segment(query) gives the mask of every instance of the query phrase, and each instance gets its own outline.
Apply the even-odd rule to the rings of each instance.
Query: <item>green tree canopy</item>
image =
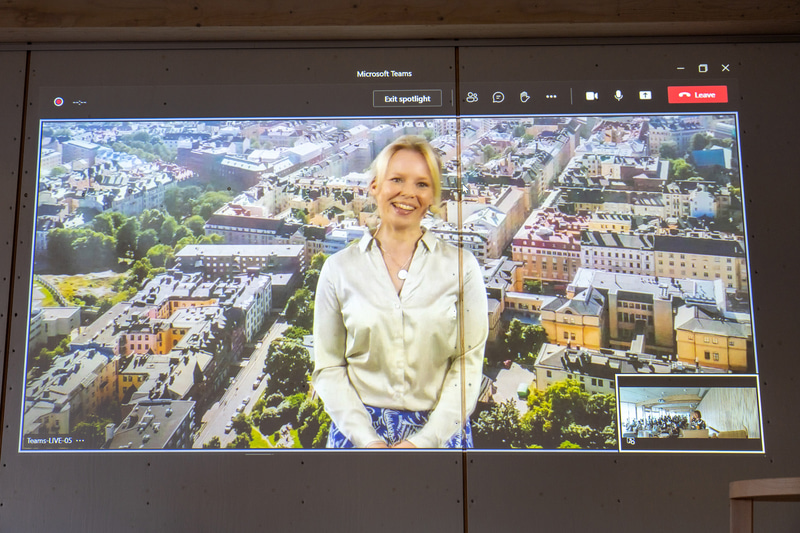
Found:
[[[690,140],[690,150],[695,151],[702,150],[708,146],[709,142],[709,137],[704,133],[700,132],[693,135]]]
[[[152,265],[147,257],[145,257],[134,262],[130,269],[128,270],[127,277],[125,281],[125,287],[130,288],[135,288],[137,291],[144,287],[145,283],[151,276]]]
[[[542,294],[542,281],[533,279],[526,279],[523,283],[523,291],[530,294]]]
[[[328,256],[322,252],[317,252],[319,253],[314,254],[311,259],[309,263],[309,269],[317,270],[321,270],[324,263],[327,260]]]
[[[513,319],[510,324],[503,339],[508,359],[516,361],[523,364],[533,364],[536,356],[543,343],[547,341],[547,335],[543,327],[538,325],[529,325],[523,324],[519,319]]]
[[[171,215],[167,215],[164,219],[159,230],[159,235],[160,243],[172,246],[176,243],[175,234],[179,226],[176,220]]]
[[[179,185],[170,188],[165,191],[164,198],[164,206],[168,213],[179,220],[191,215],[193,206],[197,199],[202,193],[201,187],[190,185]]]
[[[195,237],[189,229],[183,225],[179,225],[176,230],[173,236],[173,243],[177,250],[177,245],[183,240],[189,238],[194,241]]]
[[[313,295],[309,289],[302,287],[296,291],[292,297],[288,299],[285,309],[286,320],[291,324],[305,329],[310,331],[313,330],[314,300]]]
[[[195,237],[199,237],[205,234],[205,220],[201,216],[197,215],[192,215],[183,222],[183,224],[186,228],[190,230]]]
[[[270,376],[265,393],[267,396],[278,391],[286,396],[307,391],[308,387],[308,377],[313,367],[308,350],[294,339],[278,338],[270,344],[265,364],[265,370]]]
[[[305,272],[303,283],[303,288],[307,289],[314,295],[316,291],[317,284],[319,279],[320,271],[315,269],[310,269]]]
[[[140,226],[142,231],[151,230],[155,231],[157,235],[165,219],[165,216],[163,212],[157,209],[146,209],[139,215]]]
[[[221,235],[215,234],[210,234],[201,236],[197,240],[197,244],[223,244],[225,239]]]
[[[477,445],[496,448],[540,448],[552,449],[567,446],[591,449],[613,449],[617,447],[616,432],[616,400],[614,394],[599,394],[591,395],[582,389],[580,382],[572,379],[552,384],[546,391],[532,390],[528,398],[528,412],[521,416],[512,399],[502,404],[493,405],[490,410],[482,412],[477,419],[473,418],[473,430]]]
[[[290,339],[301,340],[311,333],[307,329],[295,326],[289,326],[283,333],[283,337]]]
[[[520,414],[513,400],[509,400],[503,403],[493,405],[490,409],[482,412],[472,424],[473,433],[477,448],[501,449],[520,448],[525,447],[525,438],[520,421]]]
[[[207,221],[214,212],[224,205],[230,202],[233,198],[231,194],[225,191],[207,191],[191,202],[192,206],[191,214],[200,216]]]
[[[659,147],[659,156],[664,159],[677,159],[680,155],[677,143],[673,141],[666,141],[661,143]]]
[[[690,178],[696,174],[695,168],[683,159],[679,158],[671,162],[669,173],[676,181],[683,181]]]
[[[59,265],[61,271],[67,273],[90,272],[115,268],[117,264],[115,241],[113,237],[86,228],[72,229],[59,228],[48,232],[48,255],[53,264]]]
[[[174,251],[172,247],[164,244],[157,244],[148,250],[146,257],[155,268],[163,267],[166,268],[170,268],[174,262]]]
[[[212,438],[207,442],[203,444],[203,448],[206,449],[220,449],[221,447],[221,442],[219,437],[215,435],[215,436],[210,437]]]
[[[228,444],[225,448],[240,449],[249,449],[251,441],[251,434],[238,434],[233,441]]]
[[[234,418],[232,422],[232,429],[238,434],[250,434],[252,429],[251,425],[246,416],[243,412],[239,412]]]
[[[138,234],[137,238],[135,254],[134,257],[138,259],[146,257],[149,250],[158,243],[158,233],[153,229],[147,229]]]
[[[324,448],[326,444],[328,436],[330,424],[330,418],[324,408],[322,401],[318,399],[313,400],[309,398],[305,398],[303,403],[298,410],[297,418],[298,428],[298,437],[303,448]]]
[[[89,449],[100,449],[105,442],[105,427],[113,421],[101,418],[93,414],[89,414],[84,421],[78,423],[72,432],[73,442],[77,442],[83,439],[82,447]]]
[[[118,229],[116,233],[116,252],[119,257],[134,257],[136,250],[137,239],[139,232],[139,224],[137,219],[132,217],[126,220]]]
[[[106,211],[94,217],[91,224],[93,229],[98,232],[106,235],[113,236],[117,233],[117,229],[128,219],[121,213],[113,211]]]

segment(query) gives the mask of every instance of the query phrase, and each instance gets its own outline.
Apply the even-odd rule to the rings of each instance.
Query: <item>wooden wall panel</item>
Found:
[[[629,0],[606,2],[591,0],[564,0],[557,2],[514,0],[466,0],[459,2],[439,0],[409,0],[402,2],[347,0],[312,2],[305,0],[236,0],[225,2],[214,0],[141,0],[117,0],[99,3],[92,0],[9,0],[0,6],[0,42],[190,40],[321,39],[360,38],[506,38],[511,37],[680,35],[800,33],[800,8],[795,0],[663,0],[656,2]]]

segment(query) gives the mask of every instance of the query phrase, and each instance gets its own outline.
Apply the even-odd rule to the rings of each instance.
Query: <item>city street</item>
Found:
[[[262,373],[266,357],[270,344],[275,338],[279,337],[288,326],[285,322],[277,321],[272,326],[257,346],[248,360],[244,360],[240,363],[241,368],[220,400],[211,407],[203,416],[201,430],[194,444],[194,448],[200,448],[215,435],[219,437],[222,449],[235,438],[235,431],[225,432],[225,426],[236,414],[237,407],[241,405],[245,398],[251,398],[243,410],[246,414],[250,413],[254,404],[266,388],[267,378],[262,379],[257,388],[253,390],[253,384],[258,375]]]

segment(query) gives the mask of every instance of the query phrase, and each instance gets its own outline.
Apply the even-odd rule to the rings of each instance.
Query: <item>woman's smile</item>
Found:
[[[425,159],[419,152],[403,149],[393,155],[389,162],[385,176],[380,181],[376,180],[371,186],[371,192],[376,200],[382,224],[395,226],[399,229],[418,227],[434,199],[431,174]]]

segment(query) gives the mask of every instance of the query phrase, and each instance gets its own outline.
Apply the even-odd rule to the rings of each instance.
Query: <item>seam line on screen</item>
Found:
[[[461,410],[461,434],[466,437],[465,426],[467,422],[465,385],[466,381],[465,339],[464,324],[464,295],[463,244],[462,192],[461,141],[460,95],[456,95],[454,102],[456,118],[456,152],[459,156],[456,163],[457,209],[459,254],[458,259],[459,282],[458,301],[460,311],[459,316],[459,346],[461,355],[460,362]],[[468,470],[466,441],[462,438],[462,455],[461,459],[462,473],[462,499],[463,527],[464,533],[468,533],[469,528],[468,487]],[[460,66],[459,47],[454,47],[455,88],[460,88]]]
[[[20,117],[19,146],[19,158],[17,170],[17,192],[15,205],[16,209],[14,216],[14,227],[11,250],[11,266],[10,279],[8,287],[8,305],[6,311],[6,336],[4,344],[4,364],[2,368],[2,391],[0,391],[0,450],[3,449],[3,442],[6,405],[9,394],[6,389],[7,385],[11,348],[11,332],[14,302],[15,281],[18,235],[20,220],[20,209],[22,194],[22,178],[28,102],[31,54],[28,50],[26,54],[22,112]],[[24,357],[28,359],[25,353]]]

